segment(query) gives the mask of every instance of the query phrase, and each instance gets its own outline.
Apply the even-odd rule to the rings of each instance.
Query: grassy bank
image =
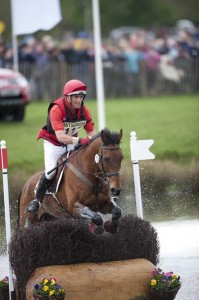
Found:
[[[123,99],[114,100],[110,99],[105,102],[106,118],[107,127],[114,131],[118,131],[122,127],[124,133],[122,147],[126,160],[130,162],[130,151],[129,144],[131,131],[136,131],[138,139],[154,139],[154,144],[151,148],[157,159],[163,159],[167,158],[184,163],[193,157],[199,159],[199,100],[197,95],[195,96],[182,96],[155,98]],[[10,168],[33,171],[38,169],[43,168],[43,150],[42,141],[36,143],[36,136],[39,128],[45,124],[48,102],[32,102],[27,108],[26,117],[24,123],[10,122],[0,122],[0,139],[7,141]],[[97,118],[97,105],[95,100],[85,100],[92,113],[96,124],[96,130],[98,129]]]

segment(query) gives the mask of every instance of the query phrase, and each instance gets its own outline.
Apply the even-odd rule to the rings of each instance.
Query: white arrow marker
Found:
[[[130,134],[130,141],[131,159],[133,164],[134,184],[135,188],[136,206],[137,216],[143,219],[143,212],[141,194],[140,174],[139,173],[139,160],[143,160],[154,159],[155,155],[151,152],[149,150],[150,146],[154,143],[154,140],[143,140],[137,141],[136,132],[132,131]]]
[[[154,140],[141,140],[137,141],[136,134],[136,132],[132,131],[131,134],[130,144],[131,152],[131,159],[132,161],[137,160],[143,160],[154,159],[155,157],[155,156],[151,151],[150,153],[149,149],[154,142]]]

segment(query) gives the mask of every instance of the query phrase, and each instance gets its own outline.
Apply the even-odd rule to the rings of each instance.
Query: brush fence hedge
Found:
[[[69,218],[46,222],[24,228],[20,228],[13,236],[9,246],[9,253],[10,263],[16,277],[18,294],[20,300],[32,299],[30,294],[34,284],[46,274],[47,278],[51,274],[56,277],[58,282],[65,287],[68,293],[67,300],[70,299],[128,299],[129,295],[145,293],[146,294],[153,265],[157,265],[159,258],[159,243],[156,231],[150,223],[132,215],[127,215],[121,218],[117,234],[110,234],[96,235],[90,232],[88,223],[84,220]]]

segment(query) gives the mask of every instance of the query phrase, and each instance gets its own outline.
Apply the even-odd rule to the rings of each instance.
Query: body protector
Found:
[[[80,128],[87,126],[86,131],[92,131],[93,127],[94,123],[93,125],[92,119],[86,119],[85,113],[86,111],[86,106],[85,108],[83,104],[80,109],[77,110],[76,114],[72,114],[72,112],[68,103],[64,98],[60,98],[56,100],[51,102],[48,109],[48,113],[47,122],[45,126],[39,131],[37,138],[38,139],[42,138],[47,140],[57,146],[61,146],[62,144],[58,141],[54,131],[51,124],[49,116],[49,113],[53,105],[58,105],[60,108],[62,112],[62,120],[64,125],[64,129],[66,134],[72,136],[77,136],[77,133]]]

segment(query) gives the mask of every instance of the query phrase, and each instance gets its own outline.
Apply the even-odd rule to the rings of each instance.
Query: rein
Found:
[[[49,175],[50,174],[60,166],[63,164],[67,163],[70,158],[76,154],[81,150],[86,147],[84,146],[80,148],[73,152],[70,156],[65,159],[59,164],[48,172],[47,174]]]
[[[90,186],[92,185],[92,186],[94,185],[95,190],[97,190],[97,186],[91,182],[88,178],[83,175],[82,172],[88,174],[92,175],[104,182],[107,182],[108,184],[108,179],[106,178],[113,176],[120,176],[120,172],[106,173],[103,162],[103,150],[106,149],[111,151],[118,150],[121,148],[118,146],[111,148],[107,146],[104,146],[102,145],[99,150],[98,154],[96,154],[98,160],[100,161],[95,161],[95,163],[101,164],[101,169],[99,172],[95,173],[90,172],[80,169],[75,168],[70,162],[65,164],[67,165],[66,166],[72,170],[79,178]],[[76,157],[76,161],[78,166],[79,166],[79,164],[77,156]],[[78,149],[80,150],[84,149],[82,148]]]
[[[88,185],[94,187],[95,193],[97,194],[102,187],[103,183],[99,186],[94,183],[81,173],[86,173],[94,176],[100,180],[100,181],[108,184],[108,177],[116,176],[120,176],[120,172],[106,173],[106,171],[104,167],[103,158],[103,150],[108,149],[106,150],[112,151],[121,149],[119,148],[121,147],[117,146],[111,148],[102,144],[99,150],[98,154],[95,155],[95,163],[101,165],[101,169],[99,172],[95,173],[90,172],[83,170],[79,168],[77,169],[69,160],[69,159],[82,150],[87,146],[84,146],[80,148],[73,152],[70,156],[65,159],[59,164],[54,168],[50,170],[47,174],[49,174],[55,170],[60,166],[64,164],[83,181]],[[76,160],[78,167],[79,165],[77,154],[76,156]]]

